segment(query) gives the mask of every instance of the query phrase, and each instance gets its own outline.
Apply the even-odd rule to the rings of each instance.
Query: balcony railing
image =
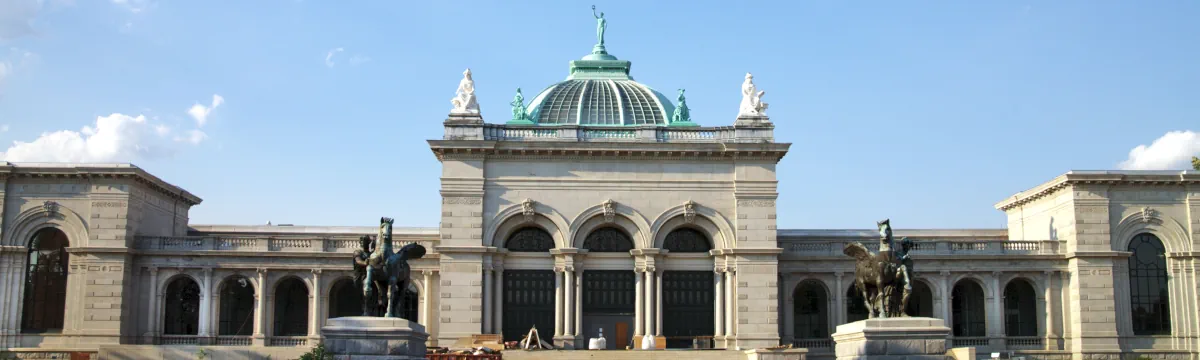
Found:
[[[139,249],[150,250],[199,251],[206,250],[260,252],[314,252],[337,253],[352,253],[360,247],[357,239],[340,238],[265,237],[225,236],[185,236],[173,237],[151,236],[142,236],[137,238],[136,245]],[[398,240],[392,244],[397,248],[413,243],[419,243],[426,248],[427,252],[435,252],[434,246],[438,245],[439,241],[435,240],[406,241]]]
[[[1058,254],[1058,241],[1047,240],[1023,241],[997,240],[993,239],[981,240],[915,240],[911,254],[918,255],[1047,255]],[[808,240],[783,239],[779,241],[780,245],[786,253],[803,256],[843,256],[842,252],[847,243],[859,242],[872,251],[878,251],[879,245],[876,239],[824,239]]]
[[[986,347],[990,345],[988,337],[954,337],[952,340],[952,347]]]
[[[249,336],[218,336],[215,341],[215,345],[224,346],[250,346],[252,343],[252,338]]]
[[[1044,338],[1038,337],[1024,336],[1026,337],[1005,337],[1005,343],[1007,350],[1037,350],[1044,349]]]
[[[191,335],[164,335],[160,337],[160,344],[165,345],[195,345],[199,344],[199,336]]]
[[[309,338],[300,336],[276,336],[272,337],[267,337],[267,346],[307,346]]]
[[[830,338],[812,338],[808,339],[793,339],[793,346],[797,348],[818,349],[830,349],[834,347],[834,341]]]

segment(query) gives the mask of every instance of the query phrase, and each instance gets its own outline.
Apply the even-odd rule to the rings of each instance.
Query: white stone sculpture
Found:
[[[606,339],[603,333],[603,328],[600,328],[598,337],[589,339],[589,343],[588,348],[590,350],[603,350],[607,348],[606,343]]]
[[[739,116],[766,116],[765,112],[768,107],[767,103],[762,102],[761,98],[765,95],[765,91],[758,91],[756,87],[753,83],[753,75],[747,72],[742,88],[742,100],[740,105]]]
[[[474,82],[472,78],[470,69],[466,69],[463,73],[464,77],[460,82],[455,96],[451,101],[453,108],[451,111],[452,114],[480,114],[480,109],[476,100],[475,93]]]
[[[656,340],[655,336],[649,334],[643,335],[642,346],[642,350],[649,350],[656,349]]]

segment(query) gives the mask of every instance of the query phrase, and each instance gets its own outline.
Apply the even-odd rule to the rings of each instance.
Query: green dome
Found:
[[[676,106],[665,96],[651,88],[635,81],[629,74],[631,63],[607,54],[601,47],[581,60],[570,61],[570,74],[566,80],[549,86],[532,99],[527,108],[528,119],[535,125],[633,126],[638,125],[668,125]]]

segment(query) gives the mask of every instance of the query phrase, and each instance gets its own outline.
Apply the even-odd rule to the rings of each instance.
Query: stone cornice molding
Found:
[[[1182,186],[1193,185],[1200,185],[1200,172],[1194,171],[1070,171],[1036,187],[1016,194],[1007,199],[995,204],[996,209],[1006,211],[1052,194],[1069,186],[1086,185],[1174,185]]]
[[[179,187],[166,182],[159,178],[132,164],[93,164],[73,163],[69,164],[55,163],[10,163],[0,161],[0,178],[8,179],[17,178],[44,178],[79,179],[125,179],[132,180],[174,200],[182,201],[190,206],[199,205],[203,200]]]
[[[710,251],[710,254],[714,256],[725,255],[778,255],[784,252],[782,248],[727,248],[725,249],[715,249]]]
[[[128,248],[122,247],[68,247],[64,249],[69,253],[74,254],[124,254],[133,253],[134,251]]]
[[[1122,251],[1077,251],[1075,252],[1069,252],[1065,254],[1065,259],[1082,258],[1126,258],[1132,255],[1132,252]]]
[[[545,141],[533,142],[477,140],[428,140],[431,149],[440,161],[448,159],[473,160],[488,159],[593,159],[600,157],[623,160],[661,160],[665,159],[678,160],[742,159],[778,161],[782,159],[790,147],[791,143],[743,143],[727,142],[699,143],[621,142],[579,142]]]
[[[438,253],[492,253],[496,252],[497,247],[477,246],[434,246],[435,251]]]

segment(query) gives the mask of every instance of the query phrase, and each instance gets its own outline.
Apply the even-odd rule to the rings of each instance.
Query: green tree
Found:
[[[1193,156],[1192,161],[1192,165],[1194,170],[1200,170],[1200,157],[1197,157]]]
[[[323,344],[319,344],[313,348],[307,353],[302,355],[298,360],[331,360],[334,358],[332,353],[327,351]]]

